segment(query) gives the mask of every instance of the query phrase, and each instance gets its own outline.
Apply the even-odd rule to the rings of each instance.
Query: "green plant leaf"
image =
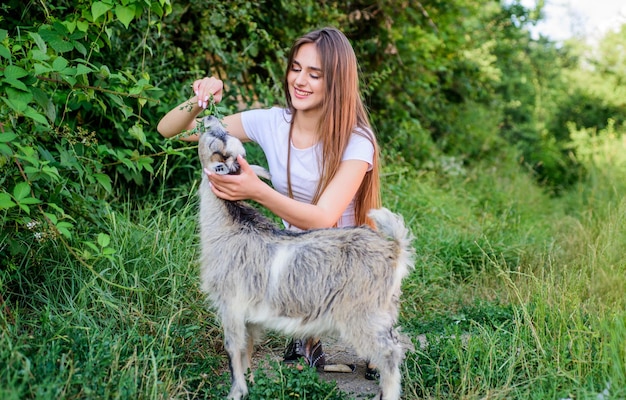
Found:
[[[36,198],[32,197],[29,197],[22,199],[18,202],[21,204],[30,204],[28,205],[37,204],[41,204],[42,202],[42,201]]]
[[[52,71],[52,70],[53,69],[48,66],[40,63],[36,63],[35,65],[34,63],[34,71],[36,75],[42,75]]]
[[[83,32],[87,32],[89,25],[88,21],[80,20],[78,21],[77,22],[77,27],[79,31]]]
[[[84,75],[93,72],[93,69],[84,64],[78,64],[76,68],[76,75]]]
[[[2,80],[2,81],[8,84],[14,88],[24,91],[28,91],[28,87],[21,81],[17,79],[11,78],[6,78]]]
[[[53,214],[49,213],[44,213],[47,218],[55,225],[57,224],[58,220],[57,216]]]
[[[7,132],[3,133],[0,133],[0,143],[7,143],[13,141],[17,136],[15,133],[11,132]]]
[[[24,171],[29,177],[33,175],[33,174],[37,174],[40,172],[39,168],[34,167],[29,165],[25,165],[27,166],[24,166]]]
[[[78,41],[72,41],[72,44],[77,51],[83,55],[87,55],[87,50],[85,46],[80,42]]]
[[[134,5],[125,6],[118,4],[115,9],[115,13],[118,18],[123,25],[128,29],[130,22],[134,19],[135,15],[135,9]]]
[[[142,157],[137,160],[137,164],[140,170],[144,169],[154,174],[154,170],[151,164],[152,164],[153,160],[151,157]]]
[[[58,231],[64,236],[69,239],[71,239],[72,235],[70,230],[73,226],[71,223],[62,221],[55,225]]]
[[[105,4],[106,3],[99,1],[97,1],[92,4],[91,9],[92,14],[93,18],[94,21],[98,20],[98,18],[106,13],[112,8],[111,5]]]
[[[65,40],[59,38],[55,38],[55,39],[50,40],[49,44],[53,49],[59,53],[63,53],[71,51],[74,49],[74,46],[69,42]]]
[[[61,178],[60,174],[57,168],[53,166],[44,166],[41,168],[41,172],[51,179],[54,182],[58,182]]]
[[[107,234],[103,233],[99,233],[97,239],[98,244],[103,248],[108,247],[110,243],[110,236]]]
[[[98,182],[107,192],[107,193],[111,193],[112,192],[111,179],[108,175],[104,174],[93,174],[94,177]]]
[[[88,241],[84,241],[83,244],[84,244],[91,249],[96,252],[99,252],[99,250],[97,246],[92,242]]]
[[[35,42],[40,51],[41,51],[45,53],[47,50],[47,46],[45,42],[39,34],[35,32],[29,32],[29,36],[31,36]]]
[[[82,258],[86,260],[90,260],[92,258],[92,254],[86,249],[83,249],[82,252]]]
[[[38,112],[33,108],[32,107],[28,107],[26,111],[25,110],[24,115],[34,120],[34,121],[38,122],[47,126],[49,125],[48,121],[44,115]]]
[[[4,143],[0,143],[0,154],[7,155],[5,156],[10,156],[14,153],[13,152],[9,146]]]
[[[46,61],[50,59],[50,57],[47,53],[42,51],[38,49],[33,49],[31,52],[32,58],[33,60],[38,61]]]
[[[11,53],[5,46],[0,44],[0,56],[9,60],[11,59]]]
[[[69,83],[72,87],[76,85],[77,81],[74,77],[66,75],[67,76],[63,76],[63,80],[64,80]],[[67,71],[66,69],[65,71]]]
[[[4,209],[8,209],[13,207],[17,204],[13,202],[9,194],[4,192],[0,192],[0,210]]]
[[[141,144],[145,144],[146,142],[146,137],[143,128],[140,124],[134,124],[128,131],[131,136],[132,137],[138,140]]]
[[[65,20],[67,21],[62,21],[62,23],[66,28],[70,34],[73,33],[76,28],[76,23],[75,19],[74,21]]]
[[[12,100],[4,97],[0,97],[6,104],[16,112],[19,113],[23,113],[27,108],[27,103]]]
[[[4,72],[5,78],[10,79],[14,79],[16,80],[28,75],[28,73],[22,68],[17,66],[11,65],[5,67]]]
[[[23,199],[27,197],[30,193],[30,185],[26,182],[21,182],[17,184],[16,184],[13,190],[13,195],[14,197],[18,202]]]
[[[33,94],[29,91],[17,90],[13,88],[7,88],[6,91],[7,96],[10,101],[15,102],[15,104],[22,103],[26,105],[30,103],[33,99]],[[23,106],[23,110],[27,109]]]
[[[68,65],[69,64],[68,60],[62,57],[58,57],[53,61],[52,65],[52,69],[53,67],[54,71],[59,72],[63,71]]]

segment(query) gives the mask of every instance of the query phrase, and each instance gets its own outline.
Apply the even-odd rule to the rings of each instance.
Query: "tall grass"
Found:
[[[579,187],[558,198],[547,195],[505,155],[497,162],[468,168],[449,159],[441,163],[447,168],[416,172],[391,163],[385,170],[385,205],[403,214],[416,236],[416,271],[405,281],[400,322],[405,332],[415,339],[416,352],[408,354],[403,369],[404,398],[446,399],[543,399],[626,398],[626,230],[626,143],[610,127],[604,132],[575,131],[573,144],[589,175]],[[161,196],[139,205],[125,204],[105,212],[112,253],[91,255],[92,272],[54,240],[32,244],[32,257],[24,261],[24,273],[1,271],[3,310],[0,319],[0,399],[44,398],[140,398],[222,398],[228,390],[228,376],[219,327],[198,290],[196,221],[197,203],[194,187],[175,196]],[[275,375],[261,373],[256,398],[263,398],[263,393],[283,393],[286,398],[297,389],[271,388],[275,385],[307,387],[309,398],[316,398],[311,389],[341,397],[335,389],[312,382],[310,375],[297,376],[291,370]],[[416,336],[425,334],[428,344],[420,347]]]
[[[406,286],[402,323],[416,333],[426,333],[429,342],[406,361],[406,398],[535,398],[539,399],[600,398],[626,398],[626,297],[626,200],[626,141],[609,128],[599,133],[583,130],[575,133],[573,143],[589,176],[576,190],[558,198],[548,197],[518,174],[507,174],[507,170],[477,169],[480,175],[466,174],[462,179],[449,179],[442,185],[439,175],[436,180],[420,179],[420,197],[413,199],[420,220],[417,226],[418,271]]]
[[[64,249],[57,249],[58,256],[39,260],[45,272],[19,286],[9,287],[5,296],[11,307],[2,317],[0,337],[0,364],[2,368],[0,388],[0,398],[161,398],[199,396],[223,380],[205,379],[206,375],[220,375],[222,364],[220,336],[212,315],[206,312],[197,290],[196,251],[196,216],[195,195],[178,199],[178,203],[146,204],[144,209],[109,210],[107,214],[112,248],[117,250],[111,257],[94,260],[94,269],[103,277],[129,289],[112,287],[69,256],[60,259]]]

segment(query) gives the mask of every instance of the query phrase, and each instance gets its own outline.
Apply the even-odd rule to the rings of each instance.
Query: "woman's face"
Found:
[[[301,46],[297,51],[287,76],[288,85],[293,107],[297,110],[304,111],[320,110],[325,93],[324,77],[318,52],[314,43],[308,43]]]

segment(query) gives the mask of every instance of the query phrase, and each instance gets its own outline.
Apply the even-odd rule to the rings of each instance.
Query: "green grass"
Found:
[[[42,255],[37,266],[42,272],[32,275],[32,279],[6,285],[7,312],[3,314],[0,351],[0,365],[6,365],[1,374],[0,398],[163,398],[191,393],[200,394],[211,390],[217,380],[204,377],[221,373],[223,361],[219,331],[212,314],[207,312],[197,289],[195,223],[195,204],[192,196],[189,202],[173,209],[168,205],[148,206],[142,210],[109,211],[108,218],[112,248],[118,251],[110,256],[92,259],[94,267],[102,277],[131,289],[113,287],[58,249],[55,256],[48,258]]]
[[[589,148],[594,162],[587,162],[588,180],[560,198],[548,196],[531,183],[529,178],[507,169],[478,167],[461,176],[449,177],[434,173],[423,174],[414,181],[408,176],[397,180],[386,197],[410,217],[417,237],[415,243],[418,254],[416,271],[404,285],[401,323],[410,333],[427,335],[429,345],[409,356],[405,365],[405,398],[538,398],[595,398],[600,392],[615,398],[625,398],[626,326],[626,202],[624,140],[618,137],[611,145]]]
[[[404,283],[400,323],[410,336],[427,335],[428,345],[409,354],[403,366],[404,397],[438,399],[595,399],[600,392],[617,399],[626,397],[626,184],[624,140],[614,137],[610,146],[593,146],[583,140],[590,151],[585,161],[589,176],[580,186],[558,198],[547,195],[510,162],[474,166],[450,177],[441,171],[411,171],[398,166],[385,170],[385,205],[403,214],[415,234],[416,269]],[[0,287],[3,301],[0,322],[0,399],[221,398],[228,392],[229,379],[219,326],[198,290],[195,187],[168,200],[161,196],[134,207],[127,205],[107,210],[104,224],[112,241],[104,246],[115,251],[89,253],[87,269],[57,240],[31,244],[31,255],[18,270],[1,270]],[[257,373],[258,380],[250,397],[311,398],[342,398],[336,387],[319,382],[315,373],[298,374],[271,363]],[[89,248],[81,243],[73,243],[78,254]],[[281,346],[282,340],[273,340],[270,345]]]

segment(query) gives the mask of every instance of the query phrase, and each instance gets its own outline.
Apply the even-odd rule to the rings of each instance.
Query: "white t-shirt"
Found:
[[[273,186],[280,193],[287,195],[287,167],[288,151],[287,144],[289,136],[290,121],[292,116],[283,108],[274,107],[269,109],[248,110],[242,113],[242,123],[247,137],[260,145],[266,157]],[[291,177],[292,191],[294,199],[302,202],[311,203],[320,178],[320,169],[322,149],[320,143],[305,149],[298,149],[291,144]],[[341,160],[360,160],[368,163],[370,169],[372,168],[374,149],[373,145],[368,139],[357,133],[353,133]],[[337,222],[339,227],[355,225],[354,204],[354,198]]]

